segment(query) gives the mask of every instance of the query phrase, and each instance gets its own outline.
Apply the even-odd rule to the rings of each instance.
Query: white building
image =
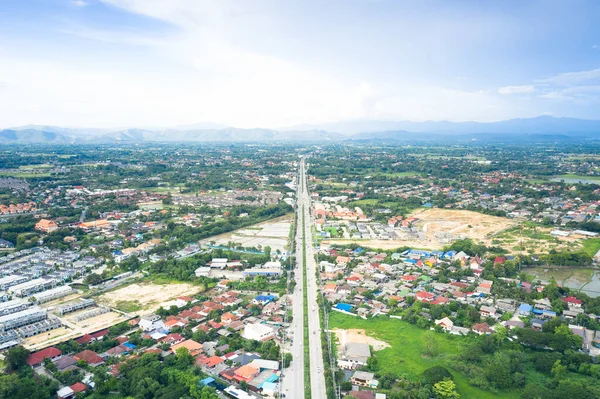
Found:
[[[257,323],[255,324],[249,324],[245,326],[242,336],[247,339],[255,340],[260,341],[266,341],[275,337],[274,329],[269,326]]]
[[[155,314],[151,314],[142,317],[139,323],[140,328],[145,331],[151,331],[163,329],[165,327],[161,317]]]

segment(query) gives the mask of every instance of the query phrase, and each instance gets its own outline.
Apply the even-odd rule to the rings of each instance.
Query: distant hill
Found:
[[[432,121],[419,122],[403,121],[383,121],[365,120],[345,121],[326,124],[306,126],[294,128],[319,129],[348,134],[399,131],[418,133],[463,134],[496,133],[535,134],[600,133],[600,120],[589,120],[570,118],[557,118],[549,116],[538,116],[540,117],[513,119],[496,122],[466,122]]]
[[[30,129],[16,130],[6,129],[4,130],[0,130],[0,143],[12,144],[11,143],[17,144],[40,143],[68,143],[73,141],[71,138],[65,135],[49,131]]]
[[[370,141],[438,141],[442,142],[457,141],[500,141],[504,140],[519,141],[563,141],[571,138],[600,140],[600,120],[587,120],[541,116],[536,118],[516,119],[490,123],[437,121],[421,122],[399,121],[371,121],[367,120],[339,122],[328,124],[276,130],[260,128],[244,129],[229,127],[208,123],[202,123],[172,128],[144,128],[106,129],[64,128],[53,126],[38,126],[32,125],[0,130],[0,144],[51,143],[123,143],[166,142],[311,142],[322,143],[347,140]]]

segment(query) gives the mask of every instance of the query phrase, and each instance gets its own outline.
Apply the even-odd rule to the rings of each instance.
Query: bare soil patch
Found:
[[[201,289],[201,287],[186,283],[179,283],[157,284],[149,282],[147,283],[136,283],[128,285],[106,293],[97,298],[97,302],[111,307],[118,308],[118,304],[128,303],[135,300],[141,306],[140,313],[145,314],[150,313],[159,308],[162,304],[178,297],[197,294]]]
[[[383,341],[374,338],[367,335],[364,329],[335,329],[331,331],[334,332],[337,338],[340,347],[341,347],[350,342],[355,343],[365,343],[373,347],[373,350],[378,351],[387,348],[391,347],[391,345]]]

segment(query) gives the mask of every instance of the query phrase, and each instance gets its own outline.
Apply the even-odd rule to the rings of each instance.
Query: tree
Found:
[[[563,365],[562,366],[561,360],[557,360],[552,367],[551,373],[556,380],[561,380],[565,375],[567,371],[567,366]]]
[[[434,385],[441,381],[447,379],[452,380],[453,378],[452,374],[445,368],[441,366],[436,366],[429,368],[424,371],[421,377],[421,383],[424,385]]]
[[[194,361],[194,357],[190,354],[188,349],[184,347],[181,347],[176,350],[176,366],[180,369],[184,369],[191,365]]]
[[[19,370],[26,365],[26,361],[30,353],[28,350],[21,346],[16,346],[10,349],[9,349],[6,355],[6,360],[7,366],[9,371],[14,371]]]
[[[433,357],[437,356],[438,352],[438,347],[439,347],[437,339],[435,334],[431,331],[427,331],[424,335],[424,337],[426,344],[426,348],[424,354]]]
[[[137,384],[136,389],[136,397],[138,398],[149,399],[154,397],[154,392],[160,388],[160,383],[153,379],[149,377],[145,377]]]
[[[271,258],[271,247],[269,246],[265,246],[264,248],[264,252],[265,256],[269,259]]]
[[[285,353],[284,358],[284,368],[288,368],[290,366],[292,359],[292,354],[288,352],[289,353]]]
[[[433,386],[433,391],[436,399],[458,399],[461,397],[456,390],[456,386],[454,382],[448,378],[444,380],[437,383]]]
[[[503,326],[497,326],[496,329],[494,336],[495,339],[497,343],[497,344],[499,348],[501,344],[507,336],[507,331],[505,327]]]

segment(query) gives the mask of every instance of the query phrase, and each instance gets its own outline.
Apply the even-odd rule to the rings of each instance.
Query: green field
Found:
[[[382,176],[391,177],[416,177],[420,176],[419,172],[413,171],[407,171],[403,172],[399,172],[383,173],[377,174]]]
[[[584,252],[590,256],[594,256],[600,249],[600,238],[589,238],[583,241],[583,248]]]
[[[16,171],[14,172],[0,172],[0,177],[4,177],[25,178],[51,177],[50,173],[38,173],[22,172]]]
[[[344,315],[333,311],[329,316],[329,327],[345,329],[364,329],[368,335],[384,341],[392,346],[376,353],[378,369],[382,371],[391,371],[399,375],[404,375],[409,378],[415,380],[419,379],[422,372],[428,368],[439,365],[452,369],[447,361],[449,356],[459,354],[466,343],[473,339],[472,337],[461,337],[447,334],[435,333],[440,355],[434,357],[424,356],[427,351],[424,336],[427,331],[406,322],[381,316],[366,320],[360,318]],[[452,371],[461,399],[512,398],[519,398],[519,393],[515,391],[507,391],[499,393],[494,393],[480,389],[469,384],[467,378],[462,374]]]
[[[43,169],[52,168],[52,165],[50,164],[34,164],[30,165],[23,165],[19,166],[19,169],[23,170],[23,169],[27,170],[28,169]]]
[[[558,175],[554,177],[557,179],[570,179],[585,180],[600,181],[600,176],[586,175],[566,174],[562,174],[564,175]]]
[[[129,300],[127,301],[118,301],[116,304],[116,308],[121,311],[129,313],[136,312],[142,309],[142,306],[139,301],[135,300]]]
[[[347,204],[350,206],[371,205],[374,205],[378,203],[378,200],[376,199],[363,199],[359,200],[353,201]]]

